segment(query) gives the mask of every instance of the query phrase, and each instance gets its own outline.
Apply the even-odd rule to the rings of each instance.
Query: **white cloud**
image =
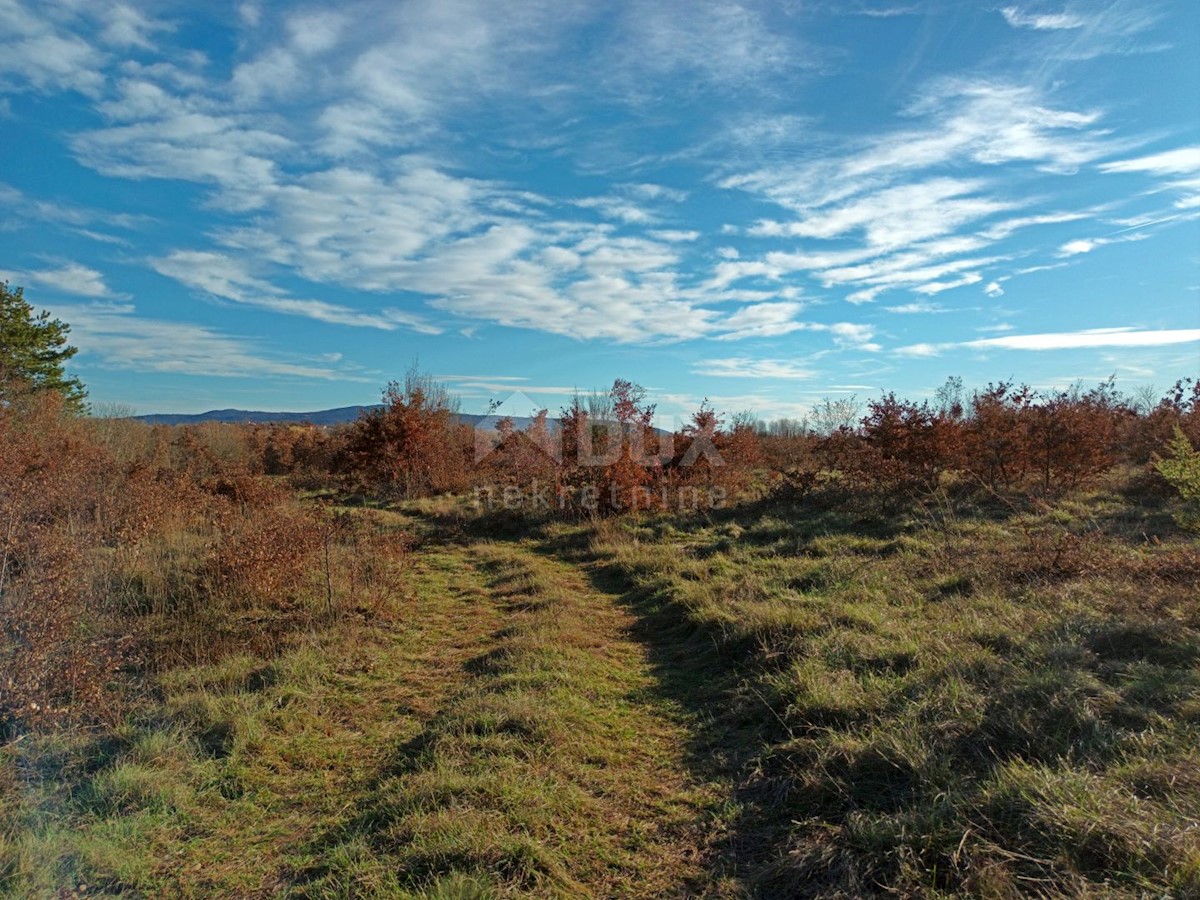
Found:
[[[918,343],[897,348],[894,352],[898,355],[909,357],[925,358],[939,355],[941,350],[956,345],[937,345],[929,343]]]
[[[921,8],[917,6],[899,6],[895,7],[864,8],[851,11],[853,14],[866,16],[873,18],[891,18],[901,16],[917,14],[921,12]]]
[[[1063,12],[1057,13],[1028,13],[1016,6],[1002,8],[1000,11],[1008,24],[1017,28],[1025,28],[1037,30],[1060,30],[1081,28],[1086,24],[1084,19],[1070,13]]]
[[[882,349],[880,345],[874,342],[874,327],[864,324],[843,322],[833,324],[822,330],[830,330],[838,344],[860,350],[876,352]]]
[[[107,285],[101,272],[77,263],[68,263],[57,268],[36,270],[8,272],[0,272],[0,278],[24,286],[38,286],[52,291],[86,297],[101,298],[114,296]]]
[[[969,164],[1008,170],[1022,166],[1050,174],[1074,172],[1083,164],[1114,152],[1121,144],[1100,126],[1098,111],[1055,108],[1031,87],[994,82],[946,80],[935,83],[907,111],[920,125],[886,133],[854,145],[839,147],[798,165],[776,166],[723,178],[721,186],[758,195],[794,213],[790,220],[761,220],[748,231],[758,237],[853,241],[856,246],[835,251],[769,252],[762,258],[717,264],[713,285],[727,285],[746,277],[782,278],[787,272],[804,271],[828,287],[853,287],[845,298],[852,303],[869,302],[888,289],[903,288],[928,293],[973,282],[964,274],[952,282],[935,281],[944,275],[994,263],[1004,256],[956,259],[1008,238],[1019,229],[1089,218],[1098,211],[1031,212],[983,225],[997,213],[1019,211],[1042,200],[996,196],[996,184],[982,175],[963,179],[945,172]]]
[[[521,404],[513,405],[514,398],[524,401],[526,393],[566,396],[571,396],[578,392],[578,388],[574,386],[563,386],[528,384],[528,379],[522,378],[479,376],[443,376],[438,379],[448,383],[456,393],[471,393],[478,396],[489,396],[497,394],[513,395],[494,414],[499,416],[508,415],[527,416],[537,411],[537,404]]]
[[[233,72],[232,86],[239,103],[243,106],[253,106],[266,99],[286,99],[300,95],[306,89],[306,82],[304,61],[290,49],[276,47],[249,62],[238,65]]]
[[[996,298],[1004,295],[1005,293],[1004,289],[998,281],[991,281],[985,286],[984,291],[985,295],[991,298]]]
[[[1098,244],[1097,240],[1079,239],[1075,239],[1060,245],[1059,252],[1059,256],[1070,256],[1088,253],[1095,248]]]
[[[1058,257],[1069,257],[1089,253],[1096,248],[1112,244],[1144,240],[1150,237],[1150,233],[1142,231],[1137,231],[1128,234],[1124,234],[1118,237],[1102,237],[1083,239],[1075,239],[1062,244],[1058,250]]]
[[[0,182],[0,203],[9,211],[8,224],[17,227],[24,225],[28,220],[47,223],[66,228],[98,241],[121,244],[125,239],[87,230],[83,226],[98,224],[125,229],[141,228],[153,223],[148,217],[110,212],[64,203],[33,198],[7,184]]]
[[[889,258],[855,266],[827,269],[816,274],[826,286],[841,284],[863,284],[876,286],[876,292],[893,287],[909,287],[920,293],[937,293],[941,288],[921,291],[920,287],[945,276],[988,265],[1003,259],[1003,257],[970,257],[925,265],[920,263],[937,256],[936,252],[928,255],[919,250],[912,253],[898,254]]]
[[[1078,332],[1014,335],[972,341],[962,345],[973,348],[991,348],[1033,350],[1071,349],[1109,346],[1130,347],[1159,346],[1200,341],[1200,329],[1135,330],[1131,328],[1109,328],[1105,329],[1089,329]]]
[[[270,310],[284,314],[301,316],[330,324],[390,330],[403,326],[423,334],[438,334],[442,331],[419,316],[396,309],[387,309],[377,312],[366,312],[321,300],[291,298],[273,284],[250,273],[244,262],[218,253],[199,251],[175,251],[166,257],[151,260],[152,267],[161,274],[216,297],[241,304]]]
[[[5,0],[0,6],[0,90],[15,91],[30,89],[41,92],[73,90],[94,98],[101,95],[105,82],[105,68],[119,58],[118,53],[153,49],[152,34],[171,30],[166,22],[154,18],[136,5],[118,0],[99,0],[32,3],[19,0]]]
[[[699,239],[701,235],[700,231],[690,230],[651,230],[648,234],[655,239],[673,243],[680,242],[693,242]]]
[[[994,200],[977,196],[982,182],[950,178],[934,178],[926,181],[889,188],[837,206],[828,206],[782,226],[760,225],[751,233],[774,233],[797,237],[834,238],[861,231],[868,246],[884,249],[897,249],[954,232],[962,225],[1014,207],[1014,202]]]
[[[1044,198],[1022,198],[987,171],[1065,173],[1123,151],[1094,110],[1067,108],[1030,87],[993,81],[941,80],[905,110],[906,124],[856,141],[810,140],[819,123],[796,115],[763,115],[749,103],[721,147],[737,146],[747,172],[712,179],[774,203],[784,212],[748,230],[732,225],[728,234],[838,242],[835,250],[780,253],[775,243],[757,259],[736,247],[721,247],[710,279],[692,273],[688,258],[713,253],[684,219],[689,196],[647,156],[613,166],[621,180],[578,201],[533,195],[508,182],[471,177],[479,155],[454,139],[456,119],[470,115],[490,137],[485,152],[523,159],[537,149],[561,158],[570,153],[579,121],[571,112],[583,89],[637,108],[687,102],[695,91],[744,97],[768,74],[774,90],[826,58],[779,26],[795,9],[733,2],[635,4],[608,16],[581,0],[510,7],[474,0],[437,4],[367,2],[328,12],[242,3],[243,28],[232,64],[215,66],[197,55],[171,52],[172,62],[117,61],[112,46],[147,50],[165,27],[135,4],[96,0],[94,14],[72,0],[58,19],[14,0],[0,0],[14,59],[22,59],[22,41],[73,39],[82,15],[104,34],[19,75],[0,56],[0,87],[11,77],[39,90],[66,87],[93,92],[102,124],[73,136],[77,160],[112,178],[181,180],[210,187],[209,203],[224,214],[207,248],[173,252],[152,261],[156,271],[217,298],[330,323],[437,333],[421,313],[428,306],[460,318],[589,339],[644,343],[706,337],[729,340],[823,330],[843,347],[879,349],[869,326],[811,326],[799,322],[797,272],[864,302],[894,288],[930,295],[994,275],[986,269],[1008,256],[986,248],[1021,228],[1089,217],[1091,213],[1030,213]],[[330,302],[337,290],[402,297],[383,310]],[[555,58],[565,35],[588,37],[571,59]],[[555,134],[538,135],[541,121],[555,123]],[[77,288],[96,289],[77,272]]]
[[[779,302],[775,303],[762,303],[747,305],[726,317],[719,323],[723,333],[717,335],[717,340],[738,340],[746,338],[778,336],[808,327],[794,318],[802,311],[802,304],[794,302]]]
[[[617,197],[594,197],[575,200],[575,205],[587,209],[595,209],[604,217],[631,224],[646,224],[656,221],[657,217],[633,203],[623,198]]]
[[[949,310],[926,301],[919,301],[900,305],[885,307],[886,311],[897,314],[931,314],[948,312]]]
[[[1200,146],[1190,146],[1141,157],[1099,164],[1100,170],[1107,173],[1122,172],[1145,172],[1157,175],[1185,174],[1200,171]]]
[[[1162,346],[1200,341],[1200,329],[1174,329],[1138,330],[1130,327],[1089,329],[1073,332],[1009,335],[956,343],[936,344],[923,343],[897,348],[896,353],[907,356],[935,356],[944,351],[959,348],[983,350],[1002,349],[1041,351],[1109,347],[1141,347]]]
[[[976,284],[982,280],[982,276],[976,272],[969,272],[955,280],[944,282],[931,282],[917,286],[912,289],[915,293],[930,296],[961,287]]]
[[[1018,276],[1044,271],[1048,271],[1063,268],[1072,265],[1069,263],[1055,263],[1051,264],[1041,264],[1017,269],[1011,274]]]
[[[692,368],[693,374],[718,377],[795,380],[809,380],[817,377],[817,371],[792,360],[748,357],[742,356],[726,358],[711,358],[697,361]]]
[[[18,2],[9,2],[0,7],[0,69],[0,89],[17,90],[27,85],[38,91],[72,89],[95,96],[103,84],[102,70],[107,56],[103,52],[46,17]]]
[[[1061,212],[1029,215],[1005,220],[990,226],[980,232],[980,236],[990,241],[997,241],[1008,237],[1016,231],[1027,227],[1071,222],[1089,218],[1095,215],[1095,211],[1078,211],[1074,212]]]
[[[154,45],[150,37],[157,32],[169,31],[170,27],[167,23],[151,18],[144,12],[127,3],[118,2],[110,4],[103,14],[105,23],[101,32],[101,39],[104,43],[122,49],[137,48],[143,50],[154,50]]]
[[[73,336],[78,341],[83,359],[95,358],[100,366],[127,370],[196,376],[294,378],[328,380],[361,380],[348,373],[322,365],[267,355],[250,342],[200,325],[136,316],[133,305],[107,305],[55,307],[55,311],[71,323]]]
[[[217,253],[204,251],[175,251],[164,257],[149,260],[152,267],[161,274],[218,297],[243,303],[254,295],[280,296],[283,292],[268,282],[250,274],[245,263]]]
[[[775,83],[820,65],[824,57],[817,48],[786,36],[767,22],[770,7],[715,0],[700,0],[696,2],[668,2],[628,5],[620,15],[615,43],[607,62],[611,69],[610,80],[636,102],[645,102],[648,90],[661,77],[686,78],[696,85],[724,90],[752,90],[768,72]]]
[[[652,183],[635,183],[618,186],[624,191],[640,198],[653,201],[664,200],[676,203],[683,203],[689,196],[687,191]]]
[[[1100,164],[1099,168],[1106,173],[1145,173],[1162,178],[1173,175],[1194,176],[1181,179],[1164,181],[1163,188],[1179,191],[1183,194],[1173,204],[1175,208],[1186,210],[1200,207],[1200,177],[1194,177],[1200,170],[1200,146],[1190,146],[1141,157]],[[1145,224],[1157,224],[1157,222],[1137,223],[1133,228]],[[1170,221],[1171,216],[1157,221]]]
[[[875,287],[852,292],[846,298],[849,303],[856,305],[873,302],[877,296],[888,289],[885,287]]]
[[[288,22],[287,29],[291,44],[304,56],[310,56],[326,52],[335,47],[350,23],[346,15],[334,11],[322,10],[298,14]]]

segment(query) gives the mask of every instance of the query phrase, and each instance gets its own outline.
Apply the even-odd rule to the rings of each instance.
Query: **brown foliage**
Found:
[[[403,539],[336,524],[335,518],[311,507],[298,507],[289,491],[254,472],[262,456],[252,428],[149,429],[137,423],[94,422],[66,414],[54,393],[40,391],[0,405],[0,732],[114,718],[137,673],[251,648],[265,653],[279,646],[289,630],[312,623],[316,607],[334,613],[334,581],[340,598],[362,586],[382,597],[377,567],[392,560]],[[334,573],[330,552],[344,558]]]
[[[335,466],[356,488],[408,498],[461,489],[466,486],[471,448],[470,432],[456,420],[457,404],[442,386],[412,369],[403,383],[390,382],[383,394],[384,407],[363,414],[349,431],[345,445],[338,454]]]
[[[98,637],[87,624],[89,578],[85,563],[87,544],[120,534],[122,526],[111,503],[115,495],[104,489],[108,476],[103,456],[88,440],[79,423],[64,412],[60,399],[53,392],[38,392],[0,406],[0,660],[0,729],[17,719],[37,723],[56,722],[71,706],[98,704],[107,679],[118,664],[117,642]]]

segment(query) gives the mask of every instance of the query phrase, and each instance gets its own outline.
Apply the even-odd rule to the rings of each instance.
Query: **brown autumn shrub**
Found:
[[[1029,419],[1024,414],[1034,401],[1034,391],[1026,385],[1016,387],[1010,382],[999,382],[973,394],[964,441],[963,469],[993,490],[1018,484],[1023,480],[1030,466],[1029,437],[1028,433]]]
[[[1200,444],[1200,379],[1184,379],[1177,382],[1155,406],[1141,415],[1130,416],[1126,419],[1119,440],[1119,446],[1126,461],[1135,465],[1147,466],[1156,454],[1161,454],[1172,440],[1177,426],[1193,444]]]
[[[1116,393],[1111,380],[1085,393],[1074,390],[1055,392],[1039,398],[1023,412],[1027,420],[1027,448],[1030,458],[1028,468],[1038,474],[1043,492],[1078,487],[1112,466],[1115,460],[1118,440],[1126,420],[1133,413]]]
[[[594,502],[590,492],[595,490],[587,481],[589,470],[585,464],[593,457],[596,448],[597,431],[593,426],[590,412],[582,398],[576,395],[568,407],[561,409],[560,422],[561,459],[555,475],[555,495],[557,508],[570,515],[583,515]],[[606,433],[600,433],[600,440],[606,440]]]
[[[212,600],[232,606],[255,604],[288,606],[316,564],[316,555],[322,541],[320,525],[313,511],[296,508],[279,501],[269,503],[265,489],[258,504],[237,506],[232,502],[213,516],[219,533],[201,568],[202,577]]]
[[[575,396],[569,406],[561,410],[558,434],[535,442],[553,448],[556,453],[544,453],[541,465],[547,466],[553,479],[554,506],[559,512],[569,515],[602,515],[655,508],[663,503],[657,489],[663,475],[660,436],[652,426],[655,405],[644,403],[645,389],[631,382],[618,379],[609,393],[586,397]],[[534,424],[545,419],[540,413]]]
[[[258,467],[265,474],[273,476],[286,476],[293,486],[310,489],[330,486],[334,460],[344,439],[345,429],[329,429],[307,424],[277,424],[255,427],[255,443],[261,455]]]
[[[723,427],[724,421],[706,399],[684,427],[674,436],[671,445],[673,455],[664,467],[663,474],[669,485],[663,496],[680,508],[699,502],[722,503],[739,495],[749,487],[756,467],[764,460],[762,448],[753,418],[745,414],[734,415],[729,427]]]
[[[272,652],[296,629],[313,624],[315,608],[336,614],[361,584],[372,591],[378,608],[395,583],[393,562],[404,548],[404,536],[393,529],[366,530],[336,525],[337,517],[299,504],[278,482],[253,473],[253,442],[239,429],[151,429],[133,422],[127,435],[116,422],[97,424],[65,412],[56,394],[18,394],[0,406],[0,732],[113,720],[141,674],[233,652]]]
[[[609,393],[616,427],[610,430],[607,456],[614,457],[607,465],[599,466],[595,476],[600,511],[607,514],[656,508],[662,504],[661,496],[655,489],[662,471],[662,463],[656,452],[658,439],[652,424],[656,405],[645,402],[646,390],[641,386],[625,379],[616,379]]]
[[[102,493],[95,488],[105,480],[106,459],[74,417],[67,414],[57,393],[44,391],[17,395],[0,407],[0,695],[0,728],[7,730],[24,723],[43,725],[61,721],[72,708],[102,709],[106,683],[119,664],[121,640],[104,634],[102,611],[92,601],[86,548],[100,538],[100,523],[109,518]]]
[[[961,427],[957,420],[947,413],[933,410],[928,403],[918,404],[897,399],[893,392],[868,403],[868,415],[861,421],[865,440],[857,459],[863,479],[873,478],[888,490],[910,495],[929,491],[936,487],[942,472],[959,462]]]
[[[548,420],[548,409],[537,410],[526,428],[518,429],[511,417],[502,417],[494,423],[494,447],[487,446],[488,434],[479,434],[476,455],[481,458],[476,467],[476,481],[489,489],[515,488],[523,494],[542,489],[557,482],[560,453],[556,438],[551,432]]]
[[[469,429],[457,420],[457,402],[444,387],[412,369],[406,376],[404,383],[390,382],[383,394],[383,408],[366,411],[352,426],[334,464],[351,488],[400,497],[411,498],[463,489],[469,485],[469,469],[473,443]]]

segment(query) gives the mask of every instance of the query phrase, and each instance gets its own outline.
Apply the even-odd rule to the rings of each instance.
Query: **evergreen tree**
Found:
[[[0,402],[11,399],[15,392],[21,390],[54,390],[61,394],[68,408],[81,413],[85,408],[86,389],[78,377],[67,377],[63,365],[77,353],[77,348],[66,344],[70,326],[58,319],[52,319],[47,310],[35,315],[32,306],[23,298],[23,288],[10,289],[7,281],[0,281]]]

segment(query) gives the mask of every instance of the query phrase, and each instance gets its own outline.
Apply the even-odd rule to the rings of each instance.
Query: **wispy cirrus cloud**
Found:
[[[286,314],[301,316],[329,324],[371,328],[389,331],[404,327],[426,334],[440,334],[442,329],[411,313],[396,309],[386,309],[375,312],[365,312],[342,305],[319,300],[293,298],[267,280],[251,274],[245,261],[217,253],[204,251],[176,251],[164,257],[151,260],[151,265],[157,272],[214,297],[233,302]]]
[[[1107,254],[1089,252],[1124,238],[1103,230],[1119,217],[1147,211],[1149,191],[1174,190],[1176,206],[1200,205],[1193,146],[1148,154],[1170,132],[1133,116],[1103,84],[1060,68],[1103,52],[1136,53],[1161,7],[1122,0],[1048,5],[1018,0],[949,15],[950,5],[766,4],[729,0],[628,3],[359,0],[288,5],[241,2],[237,16],[196,30],[193,13],[115,0],[0,0],[1,87],[19,91],[8,107],[17,119],[55,92],[70,97],[71,114],[45,128],[88,171],[79,183],[116,187],[96,195],[167,214],[162,234],[141,233],[133,261],[164,277],[163,309],[182,316],[196,302],[219,302],[233,323],[248,308],[317,323],[434,337],[439,350],[469,334],[480,352],[501,327],[614,346],[693,341],[743,342],[726,360],[753,360],[762,341],[765,371],[783,372],[793,344],[834,352],[847,368],[889,365],[882,345],[922,339],[937,344],[945,312],[1022,316],[979,297],[1021,302],[1009,279],[1064,264],[1093,270]],[[100,217],[61,204],[40,210],[59,236],[120,244]],[[105,264],[92,258],[90,273],[22,259],[22,268],[73,286],[79,296],[106,297]],[[926,51],[950,27],[972,46],[933,59]],[[807,87],[828,74],[844,109]],[[503,379],[473,379],[468,390],[481,391]],[[908,72],[908,43],[923,64]]]
[[[1138,231],[1111,237],[1105,236],[1098,237],[1073,239],[1062,244],[1058,249],[1057,256],[1062,257],[1069,257],[1089,253],[1098,248],[1112,244],[1141,241],[1151,237],[1151,233],[1146,231]]]
[[[37,286],[50,291],[91,298],[106,298],[114,296],[102,273],[95,269],[78,263],[68,262],[53,268],[19,271],[0,271],[0,280],[10,281],[14,286]]]
[[[888,290],[901,288],[927,295],[983,281],[985,268],[1007,258],[1005,254],[978,254],[1021,231],[1095,217],[1099,209],[1045,211],[1031,210],[1042,198],[998,192],[998,183],[986,176],[987,170],[1027,172],[1042,178],[1065,176],[1125,145],[1102,128],[1100,111],[1057,108],[1031,87],[993,82],[944,80],[930,87],[908,110],[909,118],[922,122],[795,166],[775,167],[725,177],[721,186],[757,195],[794,213],[790,219],[762,219],[748,230],[753,237],[844,242],[838,250],[773,251],[754,259],[741,258],[717,265],[715,283],[728,285],[744,278],[780,279],[800,272],[828,287],[843,287],[851,303],[869,302]],[[947,167],[980,166],[982,174],[969,178],[944,174]]]
[[[1085,19],[1075,14],[1066,12],[1050,13],[1040,13],[1030,12],[1015,6],[1003,7],[1000,12],[1008,24],[1016,28],[1025,28],[1037,30],[1058,30],[1082,28],[1085,24]]]
[[[908,315],[942,313],[951,311],[939,305],[926,301],[917,301],[898,305],[885,307],[885,311],[896,314]]]
[[[925,343],[904,346],[894,350],[899,355],[916,357],[935,356],[952,349],[971,349],[978,350],[999,349],[1037,351],[1063,350],[1105,347],[1154,347],[1200,341],[1200,329],[1159,329],[1141,330],[1130,327],[1088,329],[1072,332],[1008,335],[962,342],[933,344]]]
[[[794,360],[740,356],[723,358],[708,358],[697,362],[692,369],[694,374],[717,377],[793,380],[809,380],[818,376],[818,370]]]
[[[1131,159],[1118,160],[1100,164],[1099,169],[1106,173],[1145,173],[1164,179],[1161,186],[1165,189],[1177,191],[1180,195],[1174,204],[1176,208],[1188,210],[1200,207],[1200,145],[1177,148]],[[1191,176],[1175,180],[1169,176]]]
[[[54,311],[72,324],[72,335],[81,348],[81,357],[94,359],[99,367],[136,371],[228,378],[257,377],[336,381],[365,380],[351,371],[335,368],[320,361],[291,359],[265,351],[256,342],[195,324],[139,316],[133,304],[94,304],[79,306],[55,306]]]
[[[663,3],[626,5],[615,36],[613,78],[640,101],[645,95],[646,74],[685,76],[720,90],[754,90],[764,73],[770,72],[774,79],[819,68],[827,54],[820,48],[772,26],[770,15],[788,15],[786,8],[734,2],[715,2],[683,3],[672,0]]]
[[[93,230],[86,226],[99,227],[113,227],[126,230],[140,229],[152,223],[148,217],[122,212],[111,212],[62,201],[37,198],[0,181],[0,202],[9,213],[1,227],[0,231],[20,229],[32,222],[47,223],[103,243],[126,243],[124,238]]]
[[[686,201],[686,191],[647,181],[619,183],[612,194],[581,199],[550,199],[495,182],[452,174],[420,153],[401,154],[384,163],[330,159],[294,168],[307,111],[292,120],[258,115],[245,108],[282,94],[271,79],[290,80],[290,67],[261,53],[262,66],[234,72],[234,103],[225,102],[214,88],[143,71],[117,84],[118,98],[102,106],[113,124],[76,135],[74,146],[82,162],[111,177],[180,179],[213,186],[213,205],[253,219],[214,231],[216,247],[179,250],[153,263],[158,272],[226,300],[331,323],[390,329],[402,324],[428,334],[437,332],[418,311],[372,310],[286,295],[261,279],[247,279],[249,260],[260,261],[319,285],[379,293],[399,293],[408,304],[425,304],[453,316],[589,339],[647,342],[717,336],[727,339],[783,334],[796,328],[787,317],[798,307],[771,304],[789,292],[712,290],[684,281],[677,246],[698,239],[697,230],[666,227],[671,219],[654,208]],[[338,41],[331,37],[326,45],[308,47],[312,55],[332,51]],[[293,28],[283,55],[299,53]],[[618,228],[646,229],[642,236],[617,233]],[[345,87],[353,94],[364,87],[353,79]],[[733,302],[742,308],[717,311]]]
[[[445,382],[457,393],[491,397],[516,393],[523,395],[527,393],[532,394],[568,397],[580,392],[577,386],[553,385],[541,385],[525,377],[452,375],[438,377]],[[528,415],[537,410],[533,409],[518,415]]]
[[[1188,146],[1139,157],[1102,163],[1097,167],[1103,172],[1111,173],[1118,172],[1145,172],[1160,176],[1184,174],[1200,171],[1200,146]]]

